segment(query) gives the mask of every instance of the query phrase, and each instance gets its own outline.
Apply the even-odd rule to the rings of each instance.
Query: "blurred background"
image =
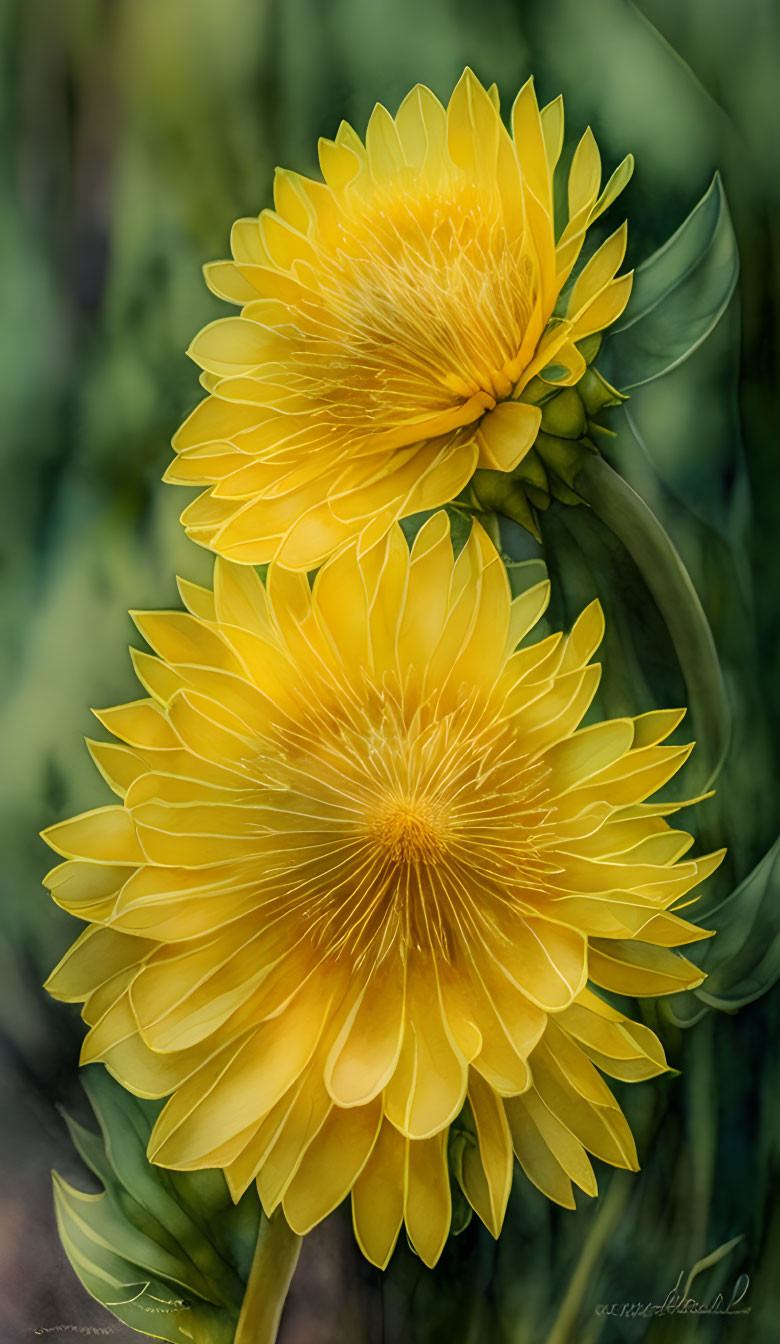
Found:
[[[323,0],[5,0],[0,9],[2,390],[1,599],[2,874],[0,976],[3,1195],[0,1204],[0,1340],[9,1344],[52,1331],[65,1338],[104,1328],[119,1342],[139,1338],[86,1297],[59,1248],[51,1200],[49,1168],[88,1188],[56,1107],[81,1108],[76,1072],[81,1026],[76,1011],[49,1002],[39,986],[77,931],[39,885],[51,859],[36,832],[56,819],[110,801],[81,740],[96,730],[88,710],[134,698],[128,608],[174,604],[176,574],[207,583],[212,565],[177,525],[185,492],[160,484],[173,431],[199,398],[196,370],[183,353],[196,330],[224,312],[202,283],[201,264],[227,254],[231,221],[270,205],[274,165],[315,172],[317,136],[332,136],[343,117],[362,129],[376,100],[394,109],[417,80],[446,98],[466,63],[500,90],[505,109],[531,72],[543,102],[563,91],[570,137],[592,124],[608,171],[630,150],[638,166],[611,227],[627,213],[632,264],[649,254],[680,224],[720,168],[742,256],[739,291],[713,336],[684,366],[633,396],[614,451],[617,463],[658,510],[686,561],[713,624],[734,713],[734,741],[714,810],[697,809],[703,833],[731,847],[722,898],[753,875],[723,915],[730,962],[717,1005],[694,1002],[685,1016],[654,1010],[679,1077],[617,1090],[638,1132],[643,1175],[624,1178],[600,1168],[601,1199],[574,1214],[552,1209],[520,1176],[499,1247],[473,1222],[449,1247],[433,1275],[401,1246],[384,1280],[353,1251],[347,1217],[333,1216],[308,1239],[283,1323],[282,1344],[505,1341],[509,1344],[771,1341],[780,1335],[780,1209],[775,1198],[780,1141],[780,1080],[777,1062],[780,882],[771,846],[778,833],[780,476],[777,460],[780,387],[775,321],[780,257],[780,138],[777,134],[780,8],[769,0]],[[597,1310],[602,1303],[661,1303],[683,1272],[738,1238],[695,1282],[702,1301],[748,1277],[741,1315],[616,1319]],[[552,572],[567,546],[593,547],[554,505],[543,527]],[[595,591],[625,566],[619,553],[605,553],[593,570]],[[637,633],[639,663],[653,664],[653,619]]]

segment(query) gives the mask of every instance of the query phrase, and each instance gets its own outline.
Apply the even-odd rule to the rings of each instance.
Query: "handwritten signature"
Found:
[[[94,1336],[107,1336],[116,1332],[117,1327],[111,1325],[105,1326],[83,1326],[65,1323],[59,1323],[52,1326],[34,1328],[32,1332],[36,1337],[56,1333],[71,1333]]]
[[[183,1299],[178,1298],[166,1301],[155,1297],[149,1291],[150,1284],[143,1285],[139,1293],[131,1298],[106,1304],[109,1308],[133,1304],[138,1309],[149,1314],[164,1314],[189,1309],[190,1303]],[[50,1326],[41,1326],[33,1329],[32,1334],[36,1336],[63,1333],[96,1336],[106,1336],[116,1333],[118,1327],[110,1324],[103,1326],[85,1326],[67,1323],[60,1323]],[[147,1305],[139,1299],[146,1295],[159,1305],[153,1306]]]
[[[717,1316],[748,1315],[752,1307],[742,1306],[749,1287],[749,1276],[744,1273],[738,1275],[728,1300],[720,1292],[708,1302],[701,1301],[688,1295],[687,1290],[691,1277],[681,1270],[673,1289],[668,1292],[662,1302],[646,1302],[600,1303],[595,1308],[595,1314],[603,1316],[629,1318],[642,1318],[679,1315],[696,1316]]]

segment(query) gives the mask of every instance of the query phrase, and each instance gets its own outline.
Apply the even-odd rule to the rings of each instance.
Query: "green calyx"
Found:
[[[553,377],[555,369],[544,370],[547,377],[536,376],[523,391],[522,400],[540,407],[542,413],[541,426],[533,446],[512,473],[486,469],[477,470],[469,484],[465,502],[477,512],[484,514],[502,514],[519,523],[540,540],[538,514],[546,509],[553,497],[566,504],[577,504],[583,501],[575,486],[575,479],[585,456],[598,453],[598,437],[612,432],[598,421],[604,409],[622,404],[627,398],[608,383],[592,364],[602,343],[598,334],[577,343],[586,363],[586,370],[574,386],[556,387]]]

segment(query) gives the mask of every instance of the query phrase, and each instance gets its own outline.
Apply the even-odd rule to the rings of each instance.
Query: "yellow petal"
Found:
[[[389,954],[356,1002],[332,1049],[325,1068],[325,1083],[332,1098],[339,1106],[346,1107],[366,1104],[386,1086],[395,1070],[401,1046],[405,987],[405,968],[399,956]]]
[[[404,1215],[408,1236],[423,1263],[432,1268],[440,1257],[449,1232],[451,1220],[451,1196],[446,1154],[447,1146],[447,1134],[441,1134],[433,1138],[409,1142],[407,1150],[407,1177],[405,1194]]]
[[[315,1085],[306,1075],[301,1082],[289,1090],[269,1112],[258,1133],[259,1142],[253,1166],[257,1179],[257,1188],[266,1217],[270,1216],[278,1206],[309,1146],[321,1129],[332,1109],[330,1100],[322,1088]]]
[[[403,1218],[406,1171],[406,1150],[409,1144],[388,1121],[384,1121],[370,1156],[358,1177],[352,1191],[353,1224],[357,1241],[366,1258],[380,1269],[386,1268],[397,1240]]]
[[[589,974],[596,984],[615,992],[631,996],[644,995],[659,995],[694,988],[705,980],[705,973],[688,960],[666,948],[615,940],[593,940],[589,955]]]
[[[117,707],[93,712],[101,724],[110,732],[132,746],[142,749],[147,747],[165,749],[174,748],[179,744],[164,713],[150,700],[140,700]]]
[[[592,1168],[584,1149],[559,1117],[555,1116],[545,1105],[533,1088],[515,1103],[518,1108],[523,1107],[528,1118],[535,1127],[540,1138],[548,1150],[551,1156],[567,1177],[587,1194],[593,1196],[597,1195],[597,1184]]]
[[[378,184],[383,185],[390,181],[401,171],[405,164],[402,146],[394,120],[384,106],[377,104],[369,120],[366,135],[366,147],[371,174]]]
[[[545,755],[545,762],[554,774],[556,792],[562,793],[622,758],[631,747],[634,739],[634,725],[630,719],[610,721],[581,729],[565,740],[551,747]]]
[[[350,184],[357,176],[360,170],[360,158],[349,146],[320,138],[318,145],[319,162],[324,179],[333,188],[342,189]]]
[[[526,455],[534,444],[541,422],[541,408],[518,401],[504,401],[480,420],[476,438],[480,454],[477,466],[508,472],[513,470]]]
[[[471,70],[467,68],[455,88],[447,109],[447,143],[451,159],[473,181],[480,181],[483,176],[493,176],[498,146],[499,120],[495,107],[484,88],[476,78]]]
[[[624,258],[627,240],[627,227],[625,222],[608,238],[594,254],[579,275],[570,296],[566,315],[573,319],[612,281]]]
[[[585,982],[587,974],[587,943],[582,933],[545,919],[526,918],[511,921],[510,945],[497,953],[506,972],[518,989],[539,1008],[549,1011],[558,1011],[570,1004]]]
[[[55,997],[67,1002],[79,1001],[124,969],[137,964],[151,950],[152,944],[126,936],[111,929],[92,926],[85,930],[64,956],[49,977],[45,987]]]
[[[303,1236],[346,1198],[364,1166],[374,1145],[382,1118],[382,1103],[378,1099],[369,1105],[345,1111],[334,1108],[306,1151],[301,1164],[286,1191],[283,1200],[285,1217],[294,1231]]]
[[[413,1140],[425,1139],[443,1130],[455,1117],[462,1107],[467,1085],[467,1063],[455,1039],[436,995],[431,994],[430,969],[413,963],[408,972],[406,1014],[403,1039],[398,1065],[384,1093],[385,1114],[396,1127]]]
[[[177,663],[220,668],[235,672],[240,672],[240,665],[231,651],[217,632],[197,617],[179,612],[130,612],[136,625],[147,642],[160,657],[173,664]]]
[[[161,1165],[182,1169],[197,1167],[209,1151],[231,1139],[250,1124],[259,1120],[276,1102],[299,1075],[310,1058],[323,1027],[322,1013],[326,1003],[320,995],[302,995],[285,1014],[266,1023],[236,1045],[228,1047],[174,1095],[158,1118],[150,1142],[150,1155]]]
[[[128,788],[146,769],[144,762],[138,754],[126,747],[117,744],[98,742],[87,739],[87,745],[93,760],[111,788],[120,798],[124,797]]]
[[[477,1144],[467,1146],[463,1154],[462,1171],[464,1190],[473,1208],[494,1237],[498,1237],[502,1226],[512,1184],[512,1143],[504,1107],[501,1100],[476,1072],[472,1070],[469,1081],[468,1095],[477,1133]]]
[[[42,838],[57,852],[68,858],[88,859],[102,863],[123,865],[143,862],[144,858],[131,817],[122,807],[110,806],[90,811],[50,827],[42,833]]]
[[[404,158],[409,165],[419,170],[425,169],[432,174],[443,164],[446,147],[446,113],[440,102],[426,86],[418,84],[403,100],[396,117],[396,124]]]
[[[225,625],[235,625],[268,638],[270,630],[267,600],[264,587],[255,570],[249,567],[232,564],[222,557],[218,557],[215,564],[214,577],[214,594],[218,621]]]
[[[257,292],[253,285],[245,278],[232,261],[219,261],[204,265],[203,272],[209,289],[217,296],[229,302],[241,305],[248,303],[257,297]]]
[[[273,345],[266,330],[258,324],[239,317],[219,319],[207,325],[194,339],[188,350],[190,357],[202,368],[208,372],[223,377],[229,377],[256,368],[273,354]]]
[[[545,1142],[525,1105],[522,1097],[507,1099],[504,1103],[512,1136],[514,1150],[520,1164],[527,1177],[548,1198],[563,1207],[573,1209],[575,1205],[570,1179]]]
[[[527,81],[518,94],[512,110],[512,129],[516,153],[529,188],[546,209],[551,209],[550,173],[547,150],[532,77]]]
[[[592,131],[588,128],[579,143],[573,158],[569,176],[568,191],[569,216],[572,220],[584,210],[589,209],[595,201],[598,194],[601,178],[601,160]]]

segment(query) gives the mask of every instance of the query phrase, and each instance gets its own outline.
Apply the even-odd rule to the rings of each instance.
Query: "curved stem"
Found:
[[[233,1344],[274,1344],[283,1308],[300,1252],[302,1239],[290,1229],[280,1209],[269,1219],[262,1215],[255,1251]]]
[[[622,543],[636,564],[667,626],[687,688],[696,737],[700,745],[698,758],[707,768],[706,789],[719,773],[728,750],[730,738],[730,712],[718,656],[709,623],[685,566],[666,532],[652,511],[626,481],[601,456],[589,455],[574,478],[574,488],[590,506],[596,515]]]

